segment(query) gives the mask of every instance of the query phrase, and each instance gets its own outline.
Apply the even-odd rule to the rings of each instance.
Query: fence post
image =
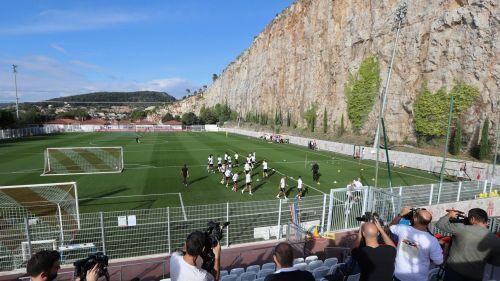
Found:
[[[60,205],[61,204],[57,203],[58,214],[58,218],[59,222],[60,232],[61,246],[65,245],[64,244],[64,232],[63,228],[62,217]]]
[[[326,206],[327,195],[325,194],[323,194],[323,205],[321,221],[320,226],[321,224],[321,233],[324,233],[324,222],[325,218]]]
[[[430,207],[432,204],[433,194],[434,188],[434,184],[431,184],[430,189],[429,203],[428,204]]]
[[[28,216],[26,215],[25,214],[24,220],[25,232],[27,240],[28,246],[28,253],[30,259],[32,255],[32,249],[31,238],[29,226]]]
[[[106,247],[105,236],[104,223],[103,212],[99,212],[100,223],[101,231],[102,249],[103,253],[106,254]]]
[[[281,237],[281,211],[282,213],[281,199],[279,199],[278,216],[278,230],[277,239],[278,241]]]
[[[485,179],[483,189],[483,193],[486,193],[487,187],[487,185],[488,181],[486,180]]]
[[[438,193],[437,204],[441,203],[440,202],[441,193],[442,189],[442,184],[444,183],[440,182],[439,185]]]
[[[171,244],[170,227],[170,216],[169,207],[167,207],[167,237],[168,249],[168,253],[171,254]]]
[[[368,201],[368,193],[369,195],[368,189],[371,187],[363,187],[363,197],[362,214],[363,214],[368,211],[367,210],[368,206],[367,207]]]
[[[333,208],[333,189],[331,189],[330,192],[330,197],[328,214],[327,227],[327,232],[330,232],[332,222]]]
[[[462,181],[459,181],[457,196],[456,201],[459,202],[460,200],[461,191],[462,187]]]
[[[226,228],[226,247],[229,247],[229,224]],[[229,222],[229,202],[227,202],[226,205],[226,221]]]

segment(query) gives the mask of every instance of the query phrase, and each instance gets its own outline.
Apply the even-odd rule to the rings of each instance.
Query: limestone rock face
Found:
[[[382,85],[379,92],[383,91],[395,35],[395,11],[402,1],[390,0],[298,0],[275,18],[255,39],[250,47],[230,64],[204,94],[178,102],[166,109],[178,113],[189,111],[199,112],[202,105],[213,105],[226,102],[243,117],[250,111],[266,112],[272,118],[276,110],[281,110],[284,117],[289,110],[294,123],[305,127],[304,113],[314,101],[318,104],[317,127],[321,126],[323,111],[327,109],[330,129],[338,125],[343,114],[349,129],[344,88],[350,73],[355,73],[363,59],[374,54],[380,61]],[[498,111],[500,76],[499,53],[500,41],[499,36],[500,2],[493,0],[422,0],[418,1],[407,1],[407,16],[402,28],[387,99],[388,103],[385,116],[389,138],[396,141],[415,139],[412,110],[413,104],[425,84],[433,92],[442,87],[451,88],[457,79],[478,87],[481,95],[475,106],[465,113],[464,129],[470,133],[486,116],[495,121]],[[374,135],[380,103],[378,98],[373,108],[366,108],[371,113],[361,132]]]

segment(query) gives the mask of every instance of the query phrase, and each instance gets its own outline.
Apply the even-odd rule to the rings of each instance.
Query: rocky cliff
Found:
[[[231,63],[203,95],[178,102],[167,110],[177,113],[189,111],[199,112],[200,106],[226,102],[243,117],[249,111],[267,112],[272,117],[277,108],[285,113],[290,111],[295,124],[305,126],[304,113],[314,101],[318,104],[317,127],[321,126],[323,111],[326,106],[330,127],[338,126],[342,115],[347,116],[344,89],[350,73],[355,73],[364,58],[373,55],[380,60],[381,93],[385,84],[395,33],[395,11],[402,1],[392,0],[298,0],[275,18],[255,39],[249,48]],[[395,140],[414,139],[413,104],[425,84],[432,92],[444,86],[450,89],[456,79],[480,88],[481,97],[465,115],[465,130],[471,133],[487,116],[492,120],[497,120],[500,82],[499,48],[500,1],[492,0],[422,0],[418,1],[407,1],[407,17],[403,23],[387,99],[388,103],[385,116],[389,138]],[[378,98],[373,108],[367,108],[370,114],[361,131],[373,135],[380,104]]]

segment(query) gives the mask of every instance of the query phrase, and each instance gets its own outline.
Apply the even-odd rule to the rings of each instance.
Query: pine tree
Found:
[[[327,133],[328,125],[328,117],[326,107],[324,108],[323,123],[323,133]]]
[[[287,113],[287,127],[290,127],[291,125],[291,114],[289,110]]]
[[[451,141],[450,146],[449,152],[454,155],[459,155],[461,151],[462,145],[462,130],[460,121],[457,121],[455,126],[455,130]]]
[[[343,135],[345,131],[344,116],[342,113],[341,120],[340,128],[339,132],[339,136],[342,136]]]
[[[490,151],[489,134],[489,120],[487,117],[484,122],[482,130],[481,137],[479,152],[479,159],[482,160],[488,159],[490,155]]]

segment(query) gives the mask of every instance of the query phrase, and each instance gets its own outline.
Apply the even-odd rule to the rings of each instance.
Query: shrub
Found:
[[[363,60],[356,75],[349,74],[349,80],[345,88],[344,93],[346,97],[347,103],[348,116],[351,121],[354,131],[358,132],[364,124],[373,106],[375,98],[379,91],[381,79],[380,78],[380,67],[377,58],[373,56],[369,56]]]
[[[479,150],[479,159],[481,160],[485,160],[489,158],[491,151],[490,152],[489,133],[489,120],[487,117],[483,125],[481,135],[480,145]]]

